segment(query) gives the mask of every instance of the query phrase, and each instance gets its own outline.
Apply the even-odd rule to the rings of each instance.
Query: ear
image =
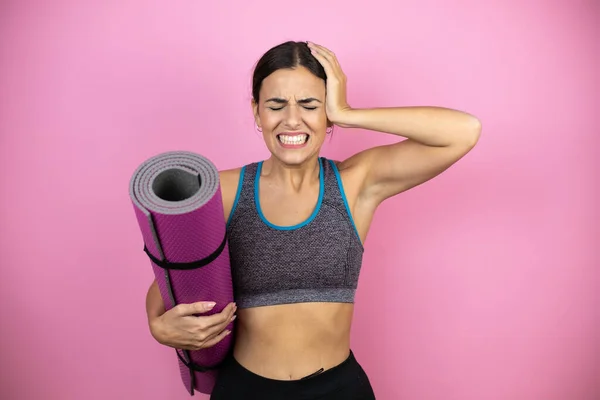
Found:
[[[258,105],[253,98],[251,101],[251,106],[255,121],[258,127],[260,128],[261,126],[260,118],[258,110]]]

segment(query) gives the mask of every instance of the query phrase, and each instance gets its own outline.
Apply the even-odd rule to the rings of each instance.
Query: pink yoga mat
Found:
[[[216,305],[207,315],[222,311],[228,303],[233,302],[233,291],[228,247],[218,171],[211,161],[201,155],[180,151],[162,153],[143,162],[135,171],[130,182],[130,195],[144,243],[144,249],[149,259],[167,311],[178,304],[202,301],[215,301]],[[226,358],[232,347],[232,334],[213,347],[196,351],[176,350],[182,381],[191,396],[195,390],[208,394],[212,392],[220,363]],[[227,329],[233,330],[233,322]]]

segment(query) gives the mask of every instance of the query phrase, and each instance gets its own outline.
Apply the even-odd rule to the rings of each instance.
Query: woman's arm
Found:
[[[153,326],[153,322],[159,317],[165,313],[165,307],[159,290],[158,285],[155,279],[150,286],[146,298],[146,309],[148,320],[149,326],[152,332]]]
[[[359,153],[340,164],[340,169],[351,167],[358,169],[363,181],[358,196],[376,204],[399,193],[429,180],[446,170],[471,150],[478,141],[481,130],[480,120],[470,114],[446,108],[422,107],[381,108],[375,109],[351,109],[339,114],[335,123],[340,126],[365,129],[397,135],[408,139],[394,144],[371,148]]]
[[[477,142],[481,131],[480,121],[472,115],[452,109],[437,107],[410,107],[359,109],[353,109],[346,101],[346,78],[334,53],[322,46],[312,43],[308,43],[312,53],[324,68],[327,76],[326,89],[326,110],[329,121],[341,127],[358,128],[388,133],[401,136],[407,139],[395,144],[375,147],[362,152],[339,164],[340,169],[353,169],[361,184],[357,194],[360,200],[372,205],[376,205],[388,198],[428,180],[444,171],[470,151]]]
[[[195,350],[211,347],[220,341],[231,332],[226,326],[235,320],[236,303],[229,303],[221,312],[206,316],[197,316],[201,314],[206,313],[213,309],[216,303],[209,301],[202,301],[186,304],[179,304],[166,312],[164,304],[156,280],[154,280],[147,293],[146,300],[146,309],[150,331],[155,340],[161,344],[180,349]]]

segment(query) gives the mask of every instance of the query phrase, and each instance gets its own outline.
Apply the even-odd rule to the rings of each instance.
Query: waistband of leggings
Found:
[[[316,385],[323,385],[338,384],[345,380],[355,380],[357,375],[353,372],[360,367],[351,349],[347,358],[339,364],[333,367],[313,375],[313,374],[303,378],[292,380],[283,380],[268,378],[257,374],[247,369],[243,366],[233,357],[230,358],[231,363],[230,368],[234,369],[236,373],[236,377],[255,383],[269,385],[273,387],[282,387],[282,388],[294,386],[301,387]]]

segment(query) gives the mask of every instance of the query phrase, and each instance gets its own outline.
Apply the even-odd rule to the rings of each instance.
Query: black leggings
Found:
[[[298,380],[278,380],[262,377],[248,370],[241,365],[232,357],[220,369],[218,378],[210,398],[212,400],[329,400],[374,400],[375,396],[366,373],[356,360],[351,351],[349,357],[339,365],[320,373]]]

